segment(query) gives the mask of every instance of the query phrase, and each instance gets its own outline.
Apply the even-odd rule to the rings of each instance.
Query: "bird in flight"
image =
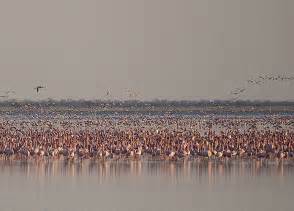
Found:
[[[265,77],[261,76],[259,76],[260,79],[265,80]]]
[[[231,92],[231,94],[236,95],[243,93],[246,89],[244,88],[238,88],[236,89]]]
[[[45,88],[45,86],[38,86],[34,88],[37,92],[38,93],[41,89]]]

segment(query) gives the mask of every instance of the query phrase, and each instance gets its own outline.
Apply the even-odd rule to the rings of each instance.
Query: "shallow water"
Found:
[[[43,210],[161,210],[224,210],[228,211],[239,210],[293,210],[294,180],[294,161],[258,160],[233,160],[227,161],[199,160],[175,162],[163,161],[149,161],[119,161],[99,162],[89,161],[77,162],[51,161],[0,161],[0,210],[20,210],[24,211]]]

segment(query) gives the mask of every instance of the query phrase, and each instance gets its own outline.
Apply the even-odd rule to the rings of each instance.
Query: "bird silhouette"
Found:
[[[45,86],[38,86],[34,88],[37,92],[37,94],[40,90],[41,89],[45,88]]]
[[[262,76],[259,76],[260,79],[264,80],[266,79]]]
[[[244,88],[238,88],[236,89],[231,92],[231,94],[236,95],[243,93],[246,89]]]

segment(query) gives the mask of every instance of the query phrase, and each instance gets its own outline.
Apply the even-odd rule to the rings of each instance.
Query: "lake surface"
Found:
[[[230,211],[237,210],[293,210],[294,182],[294,162],[287,160],[210,160],[203,159],[199,160],[173,162],[169,161],[108,161],[104,162],[94,161],[73,162],[57,161],[0,161],[0,210],[20,210],[24,211],[45,210],[146,210],[222,210]]]

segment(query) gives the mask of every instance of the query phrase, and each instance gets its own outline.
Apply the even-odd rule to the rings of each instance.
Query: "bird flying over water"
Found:
[[[236,95],[243,93],[246,89],[244,88],[238,88],[236,89],[231,92],[231,94]]]
[[[41,89],[45,88],[45,86],[38,86],[34,88],[37,92],[38,93]]]
[[[259,76],[260,79],[264,80],[266,79],[262,76]]]

